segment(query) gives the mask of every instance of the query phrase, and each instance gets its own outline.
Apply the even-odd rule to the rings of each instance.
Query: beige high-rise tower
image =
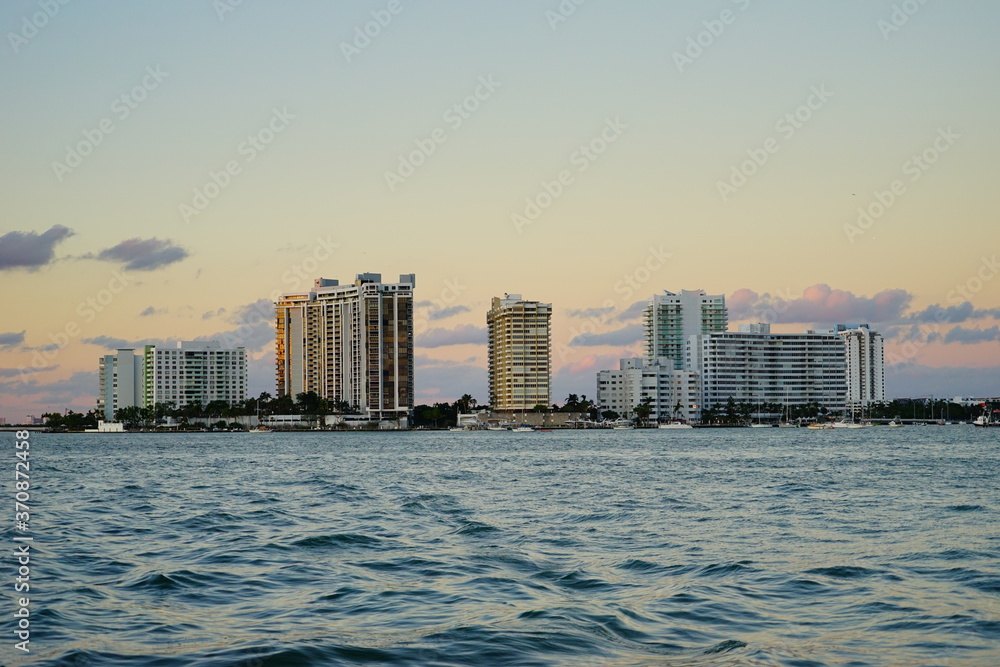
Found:
[[[493,297],[491,310],[487,314],[488,336],[489,399],[492,410],[529,410],[537,405],[551,405],[551,304],[523,300],[520,294],[506,294],[503,298]]]
[[[342,401],[372,419],[405,419],[413,406],[413,292],[415,281],[413,273],[401,275],[398,283],[382,283],[381,274],[363,273],[351,285],[340,285],[337,280],[318,279],[311,290],[283,295],[276,304],[276,349],[277,393],[294,397],[299,393],[312,391],[329,401]]]

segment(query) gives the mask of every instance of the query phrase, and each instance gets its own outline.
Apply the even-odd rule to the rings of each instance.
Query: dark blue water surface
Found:
[[[950,426],[824,431],[765,429],[527,433],[358,433],[137,435],[32,435],[32,653],[25,657],[13,649],[13,584],[6,584],[2,663],[58,665],[310,665],[333,664],[522,665],[998,665],[1000,656],[1000,431]],[[8,459],[13,460],[13,434],[2,434]],[[12,581],[16,563],[8,556],[3,567]]]

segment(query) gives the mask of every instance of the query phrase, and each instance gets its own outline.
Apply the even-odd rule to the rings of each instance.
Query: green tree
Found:
[[[639,405],[635,406],[634,410],[638,426],[643,426],[648,425],[648,421],[652,410],[652,397],[646,397],[641,400]]]
[[[129,406],[117,409],[114,413],[115,421],[122,423],[127,430],[135,430],[141,427],[143,423],[143,418],[142,409],[138,406]]]

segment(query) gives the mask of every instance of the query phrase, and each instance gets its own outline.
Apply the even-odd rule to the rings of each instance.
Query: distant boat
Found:
[[[897,417],[888,423],[888,426],[893,427],[902,427],[905,425],[900,421],[901,420]]]
[[[828,423],[813,423],[815,424],[810,424],[806,427],[811,430],[831,430],[835,428],[834,424]]]
[[[983,414],[976,418],[972,423],[975,427],[995,427],[1000,426],[1000,423],[992,420],[989,414]]]
[[[487,430],[492,431],[503,431],[510,430],[505,426],[495,425],[487,426]]]
[[[248,429],[247,433],[272,433],[273,431],[265,426],[259,425],[251,429]]]
[[[752,423],[748,426],[751,428],[771,428],[773,424],[757,423]]]
[[[658,429],[692,429],[693,426],[682,421],[675,420],[667,423],[661,423],[658,425]]]
[[[449,427],[449,431],[454,432],[462,432],[468,430],[468,429],[464,427],[457,426],[455,427]]]
[[[865,427],[861,424],[856,422],[849,422],[841,420],[833,423],[831,428],[842,429],[859,429]]]
[[[523,423],[522,425],[509,429],[513,432],[533,432],[535,429],[529,425]]]

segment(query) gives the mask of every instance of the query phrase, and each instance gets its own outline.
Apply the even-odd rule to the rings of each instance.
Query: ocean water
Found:
[[[1000,665],[1000,431],[951,426],[816,432],[803,429],[710,429],[690,431],[582,431],[547,433],[370,433],[102,435],[32,434],[31,655],[13,650],[13,557],[7,556],[2,664],[203,666],[341,665]],[[13,434],[0,434],[12,462]],[[9,546],[17,533],[7,528],[2,537]]]

